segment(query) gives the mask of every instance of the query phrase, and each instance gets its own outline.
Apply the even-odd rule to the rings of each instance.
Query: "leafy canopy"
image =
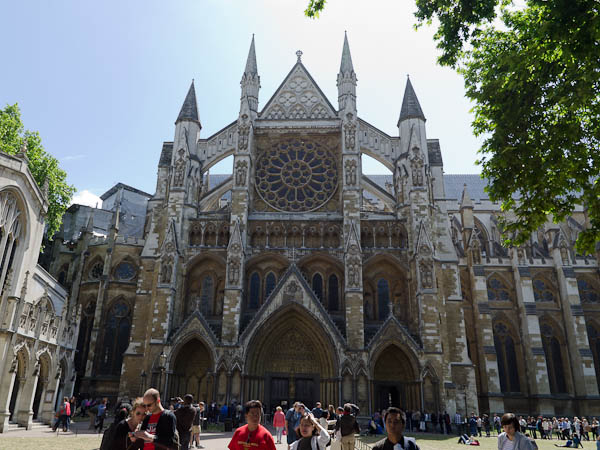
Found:
[[[20,108],[16,105],[7,105],[4,109],[0,109],[0,151],[12,155],[17,155],[26,144],[26,153],[29,168],[38,186],[43,190],[47,182],[48,200],[49,204],[46,218],[47,230],[46,234],[49,239],[57,232],[61,224],[62,217],[68,206],[75,191],[74,187],[66,183],[66,173],[58,166],[58,160],[43,150],[39,133],[25,130],[22,122]]]
[[[482,168],[482,176],[489,180],[487,191],[492,201],[500,201],[505,215],[502,219],[507,245],[520,245],[526,242],[532,233],[544,225],[549,215],[556,223],[566,219],[579,203],[587,210],[587,228],[577,238],[577,250],[581,253],[592,253],[600,239],[600,69],[600,3],[596,0],[525,0],[514,4],[509,0],[416,0],[418,26],[435,21],[439,23],[435,38],[442,53],[437,62],[457,69],[464,77],[467,97],[474,101],[474,133],[485,138],[478,163]],[[311,2],[310,7],[324,6]]]

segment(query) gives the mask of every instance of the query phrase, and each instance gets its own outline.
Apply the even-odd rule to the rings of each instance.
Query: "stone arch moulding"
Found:
[[[420,374],[422,370],[422,366],[420,360],[423,354],[423,351],[396,318],[390,315],[386,320],[379,330],[368,344],[367,348],[369,352],[369,361],[376,361],[381,355],[383,351],[391,345],[395,345],[406,354],[409,360],[413,365],[415,374]],[[370,369],[370,375],[373,376],[374,364]]]
[[[199,313],[195,312],[183,324],[180,332],[174,335],[169,341],[166,346],[165,352],[167,357],[166,364],[166,371],[173,370],[174,363],[181,349],[189,342],[195,339],[201,342],[208,350],[211,357],[212,367],[215,367],[217,356],[215,350],[217,343],[216,339],[213,334],[212,339],[208,339],[205,335],[196,328],[202,324],[194,326],[193,321],[196,320],[202,322]],[[158,367],[158,355],[153,363],[154,367]],[[208,328],[208,324],[204,324],[204,328]]]
[[[209,252],[203,252],[197,254],[193,256],[184,264],[183,269],[183,277],[187,277],[191,271],[199,264],[201,264],[208,260],[216,263],[223,266],[223,269],[226,265],[226,260],[219,255]]]
[[[30,213],[27,207],[27,203],[25,201],[25,196],[22,191],[18,186],[8,186],[5,188],[0,190],[0,200],[4,193],[10,193],[15,197],[16,201],[16,206],[20,213],[23,220],[21,222],[20,235],[21,233],[20,239],[24,244],[24,250],[27,250],[29,247],[29,238],[30,234],[29,225],[31,224],[31,220]],[[0,211],[2,211],[1,207]]]
[[[247,357],[247,351],[251,342],[267,321],[273,322],[274,318],[280,315],[289,308],[295,310],[294,312],[304,313],[315,323],[320,324],[326,338],[331,344],[333,348],[344,348],[345,341],[324,307],[315,295],[295,264],[292,264],[276,285],[267,302],[263,303],[248,326],[242,333],[239,340],[241,346],[245,349],[244,361]]]
[[[14,348],[14,356],[17,360],[18,364],[18,371],[17,376],[25,377],[27,373],[28,368],[30,359],[30,352],[28,346],[23,342],[19,344]]]

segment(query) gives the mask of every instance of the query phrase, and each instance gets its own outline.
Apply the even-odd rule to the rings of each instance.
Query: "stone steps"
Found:
[[[40,429],[47,429],[51,428],[50,425],[38,420],[33,420],[31,430]],[[9,423],[8,427],[5,432],[20,431],[24,431],[25,427],[20,425],[17,423]]]

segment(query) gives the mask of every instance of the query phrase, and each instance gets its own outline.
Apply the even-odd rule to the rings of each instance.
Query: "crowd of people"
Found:
[[[272,414],[273,433],[261,424],[267,423],[261,401],[253,400],[245,404],[219,405],[212,403],[207,408],[203,402],[195,403],[192,395],[188,394],[181,398],[173,398],[165,409],[157,389],[148,389],[143,396],[132,401],[120,403],[116,409],[114,421],[104,433],[101,449],[130,450],[140,449],[149,450],[204,448],[200,443],[200,432],[203,421],[232,423],[236,430],[228,446],[230,450],[245,450],[251,447],[272,450],[285,439],[289,450],[351,450],[355,449],[355,436],[361,432],[357,418],[359,411],[357,406],[349,403],[339,407],[329,406],[324,409],[318,401],[312,411],[299,401],[286,411],[279,405]],[[420,450],[414,438],[404,436],[404,430],[450,434],[454,431],[459,437],[459,444],[479,445],[477,438],[498,436],[498,450],[536,450],[535,439],[556,439],[563,442],[556,447],[583,448],[581,441],[595,440],[600,450],[600,430],[597,418],[533,417],[517,416],[511,413],[490,416],[486,414],[463,417],[457,413],[451,418],[447,413],[431,414],[391,407],[373,415],[363,433],[387,436],[373,446],[373,450]],[[93,400],[84,398],[79,405],[80,416],[90,415],[90,427],[102,432],[109,402],[105,397]],[[58,407],[54,429],[62,426],[67,431],[71,420],[77,411],[77,399],[65,397]]]

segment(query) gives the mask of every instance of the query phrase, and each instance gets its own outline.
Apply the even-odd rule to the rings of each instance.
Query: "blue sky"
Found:
[[[339,67],[344,33],[347,29],[354,66],[358,78],[357,97],[359,116],[386,132],[397,136],[396,124],[408,73],[427,119],[428,138],[440,138],[446,173],[478,173],[474,162],[480,141],[472,136],[470,125],[472,120],[461,77],[449,69],[437,66],[432,26],[414,31],[414,1],[329,0],[325,11],[317,21],[303,17],[306,0],[206,1],[17,1],[1,1],[0,36],[3,43],[3,63],[0,72],[0,105],[19,103],[26,128],[40,132],[46,150],[57,157],[68,174],[68,181],[93,199],[119,181],[154,194],[156,170],[162,142],[172,140],[176,118],[192,78],[195,82],[204,138],[236,119],[239,110],[240,82],[251,38],[255,32],[258,69],[261,77],[260,108],[265,104],[296,61],[295,51],[303,50],[303,62],[332,104],[337,105],[336,77]],[[381,167],[365,160],[365,173],[383,173]],[[229,161],[213,169],[213,173],[227,172]]]

